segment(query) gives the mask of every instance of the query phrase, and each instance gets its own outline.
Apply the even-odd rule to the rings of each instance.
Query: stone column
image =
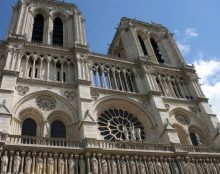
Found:
[[[177,166],[178,166],[180,173],[180,174],[184,174],[181,163],[180,160],[181,162],[181,157],[177,156],[179,157],[176,157]]]
[[[74,34],[75,44],[79,44],[79,29],[78,16],[79,14],[76,10],[74,13],[74,23],[73,21],[74,29]]]
[[[111,161],[111,157],[112,156],[108,155],[105,157],[107,158],[108,172],[110,174],[112,174],[111,170],[110,159]]]
[[[56,152],[54,155],[54,174],[57,174],[58,172],[57,168],[58,170],[58,162],[57,157],[58,159],[58,154]]]
[[[12,167],[13,159],[14,151],[10,151],[9,153],[10,155],[9,159],[9,163],[8,174],[11,174],[13,170],[12,171]]]
[[[43,174],[47,174],[46,170],[47,162],[47,153],[45,153],[47,152],[43,153],[43,164],[44,162],[43,169]]]
[[[65,165],[65,172],[63,173],[68,174],[68,154],[66,154],[64,155]]]
[[[102,174],[102,170],[101,161],[101,157],[102,155],[101,154],[97,154],[98,160],[99,165],[98,163],[99,171],[99,173]]]
[[[91,154],[90,153],[86,153],[85,155],[86,157],[86,161],[87,169],[87,173],[90,173],[91,172],[90,165],[90,156]]]
[[[127,164],[126,167],[127,165],[127,173],[130,174],[131,174],[129,163],[129,156],[125,156],[125,160]]]
[[[120,165],[120,161],[118,160],[120,160],[120,156],[118,154],[116,157],[118,171],[118,174],[122,174],[121,171]]]
[[[146,173],[149,173],[148,167],[147,164],[146,160],[147,162],[147,157],[144,156],[143,158],[144,166],[145,164]]]
[[[32,166],[32,170],[31,174],[35,174],[36,162],[36,157],[37,153],[35,152],[33,152],[32,155],[33,159]]]
[[[134,159],[136,165],[137,173],[138,174],[140,174],[140,172],[137,160],[138,160],[138,156],[135,156]]]
[[[75,155],[75,164],[76,174],[79,174],[79,169],[78,171],[79,163],[79,155]]]

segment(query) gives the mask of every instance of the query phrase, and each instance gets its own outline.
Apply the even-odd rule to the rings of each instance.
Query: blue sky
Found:
[[[196,68],[201,79],[202,87],[206,95],[210,98],[210,102],[215,112],[220,116],[220,108],[217,103],[220,103],[220,71],[218,67],[220,66],[220,50],[219,52],[220,44],[220,9],[219,11],[220,4],[220,0],[183,0],[185,1],[170,0],[166,1],[162,0],[66,0],[66,2],[75,3],[81,11],[86,20],[86,29],[87,39],[91,51],[105,54],[116,30],[115,29],[120,20],[120,18],[124,16],[148,22],[152,21],[166,26],[169,30],[175,34],[175,39],[188,64],[195,64]],[[0,20],[1,24],[0,33],[0,39],[3,39],[6,31],[11,13],[11,5],[17,1],[15,0],[0,0]]]

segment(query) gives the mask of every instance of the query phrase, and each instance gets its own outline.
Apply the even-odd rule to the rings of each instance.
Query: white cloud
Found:
[[[198,37],[198,33],[197,33],[195,28],[193,28],[189,27],[185,29],[184,33],[182,33],[178,30],[175,30],[175,33],[178,39],[177,40],[177,44],[182,54],[185,55],[189,54],[191,50],[190,47],[190,39]]]
[[[219,76],[220,70],[220,61],[219,61],[215,58],[207,60],[201,59],[193,62],[195,66],[196,72],[197,70],[198,75],[201,79],[200,81],[203,83],[202,88],[203,91],[206,96],[207,97],[209,98],[209,102],[211,105],[214,112],[214,114],[215,112],[220,120],[220,109],[219,105],[220,101],[220,80]]]
[[[190,27],[186,29],[184,33],[185,37],[185,39],[195,38],[198,37],[198,33],[197,33],[195,28],[190,28]]]
[[[177,41],[177,44],[182,54],[185,55],[189,53],[190,51],[190,45],[188,43],[184,43]]]

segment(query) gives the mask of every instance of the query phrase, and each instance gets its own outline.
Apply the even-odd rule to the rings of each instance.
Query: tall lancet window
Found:
[[[142,37],[138,35],[138,38],[143,52],[146,57],[148,54],[145,44],[142,38],[140,38]]]
[[[34,21],[33,28],[32,37],[32,41],[35,42],[41,43],[43,42],[43,38],[44,24],[44,17],[40,14],[39,14],[35,16]]]
[[[62,20],[58,17],[56,18],[55,19],[53,25],[53,44],[55,45],[62,46],[63,44],[63,24]]]
[[[155,54],[157,59],[159,63],[164,63],[165,62],[160,50],[157,43],[156,43],[154,39],[151,38],[150,41]]]
[[[37,126],[35,121],[31,118],[27,118],[27,119],[23,121],[22,126],[22,133],[20,134],[27,136],[36,136],[37,130]]]

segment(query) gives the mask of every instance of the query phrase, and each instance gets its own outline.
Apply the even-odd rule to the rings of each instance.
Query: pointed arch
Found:
[[[152,38],[150,38],[150,42],[153,49],[155,55],[159,63],[165,63],[165,61],[163,57],[160,49],[156,41]]]
[[[39,14],[37,14],[34,18],[33,28],[32,33],[32,42],[37,42],[42,43],[43,41],[44,24],[44,19],[43,15]]]
[[[145,56],[148,56],[147,48],[146,47],[144,41],[141,36],[141,35],[138,34],[137,36],[141,47],[143,52]]]
[[[56,17],[53,22],[53,43],[54,45],[63,46],[63,22],[61,18],[57,17]]]

